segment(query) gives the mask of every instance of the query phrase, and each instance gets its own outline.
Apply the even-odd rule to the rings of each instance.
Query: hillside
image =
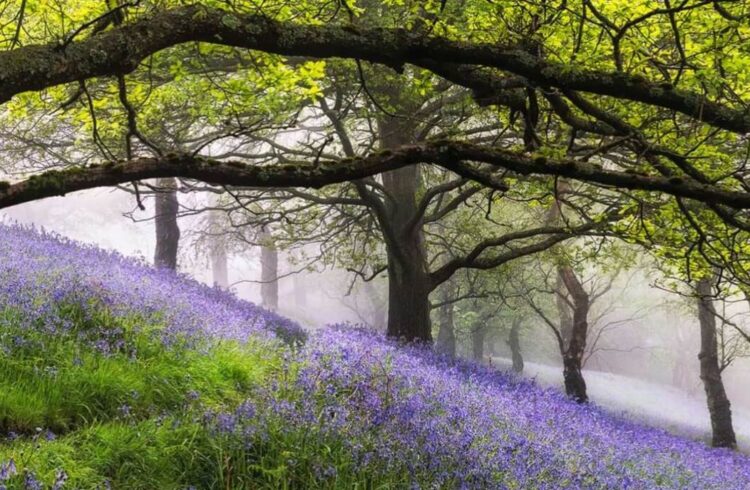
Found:
[[[401,346],[348,326],[333,326],[306,336],[295,323],[183,277],[150,268],[120,256],[28,230],[3,227],[0,252],[0,488],[510,488],[514,489],[609,488],[749,488],[750,461],[745,455],[717,449],[610,415],[597,407],[572,404],[556,391],[470,363],[453,363],[419,347]]]
[[[586,369],[585,374],[588,392],[594,402],[612,412],[652,425],[664,428],[674,433],[710,442],[711,434],[710,421],[705,399],[691,396],[678,388],[618,374]],[[525,362],[523,376],[532,379],[542,386],[563,390],[562,368],[533,362]],[[746,452],[750,451],[750,413],[745,407],[732,405],[732,417],[740,450]],[[492,362],[497,366],[510,369],[511,365],[509,360],[497,357]]]

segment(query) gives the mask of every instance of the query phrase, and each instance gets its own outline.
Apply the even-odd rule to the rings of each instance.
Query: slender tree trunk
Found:
[[[472,354],[473,359],[478,361],[482,361],[484,356],[484,348],[486,329],[486,327],[483,323],[474,325],[471,332]]]
[[[673,340],[674,351],[673,349],[674,358],[672,374],[672,384],[676,387],[690,394],[694,394],[695,385],[695,381],[690,370],[692,366],[693,354],[690,354],[692,347],[690,340],[682,329],[679,329],[676,334]]]
[[[213,282],[214,286],[224,290],[228,289],[229,284],[228,277],[228,269],[226,249],[223,240],[219,237],[215,237],[211,246],[211,252],[210,250],[211,259]]]
[[[563,359],[563,374],[566,394],[580,403],[586,403],[588,399],[585,380],[582,373],[582,366],[588,331],[588,314],[590,306],[589,297],[572,267],[561,264],[557,268],[556,302],[560,318],[560,336],[562,337],[561,352]],[[561,200],[556,199],[548,213],[546,220],[548,224],[554,224],[561,221],[563,212]],[[565,194],[569,191],[569,185],[564,181],[559,181],[558,186],[558,196]]]
[[[584,403],[588,401],[585,381],[582,372],[582,363],[586,344],[588,325],[587,320],[590,304],[588,295],[573,269],[569,266],[560,266],[557,271],[561,276],[564,284],[569,293],[573,303],[572,328],[563,356],[564,380],[567,395],[580,403]]]
[[[560,332],[564,345],[567,346],[573,333],[573,325],[572,306],[569,301],[567,290],[563,280],[562,267],[558,267],[556,273],[556,285],[555,290],[556,304],[560,320]]]
[[[261,292],[262,306],[273,311],[278,311],[278,252],[273,243],[272,238],[264,228],[259,234],[259,241],[261,244]]]
[[[213,284],[216,287],[226,290],[229,286],[228,273],[227,254],[225,237],[222,233],[221,216],[219,211],[211,211],[209,225],[209,254],[211,265]]]
[[[700,361],[700,376],[705,390],[712,429],[712,446],[717,447],[736,448],[736,439],[732,423],[731,404],[726,394],[722,378],[718,355],[715,309],[712,300],[712,292],[711,277],[706,277],[697,282],[698,304],[698,310],[701,338],[701,349],[698,357]]]
[[[155,194],[155,224],[156,244],[154,258],[154,265],[158,268],[167,268],[175,270],[177,266],[177,257],[180,235],[180,231],[177,220],[179,205],[177,197],[177,183],[175,178],[163,178],[158,180],[157,186],[164,190]]]
[[[438,351],[451,357],[455,357],[456,353],[456,343],[454,327],[454,303],[452,302],[455,292],[453,281],[447,281],[443,286],[441,290],[441,300],[444,304],[439,307],[439,327],[436,347]]]
[[[520,334],[521,318],[514,318],[512,324],[509,334],[508,345],[511,351],[513,370],[517,373],[521,373],[524,368],[524,363],[521,351],[519,333]]]

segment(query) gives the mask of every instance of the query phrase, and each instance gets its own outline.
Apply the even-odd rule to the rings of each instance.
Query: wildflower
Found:
[[[14,459],[10,459],[8,462],[0,464],[0,482],[9,480],[9,479],[17,474],[17,470]]]
[[[27,490],[42,490],[42,484],[37,480],[35,475],[31,471],[26,471],[24,478],[24,488]]]

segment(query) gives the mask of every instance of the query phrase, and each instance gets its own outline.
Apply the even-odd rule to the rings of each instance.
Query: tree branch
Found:
[[[18,93],[37,90],[94,77],[122,74],[134,71],[142,60],[159,51],[180,44],[197,41],[263,51],[276,54],[320,58],[336,57],[366,60],[386,65],[400,71],[406,62],[440,72],[434,64],[462,60],[463,65],[479,65],[503,70],[525,78],[536,85],[586,92],[644,103],[673,110],[717,127],[743,134],[750,132],[750,116],[745,109],[731,107],[709,100],[701,93],[680,90],[668,84],[621,72],[575,69],[541,59],[523,50],[491,44],[461,42],[396,28],[379,28],[361,29],[351,26],[324,25],[317,26],[277,21],[263,15],[239,14],[198,5],[163,10],[151,16],[66,45],[31,45],[0,53],[0,102],[5,102]],[[467,75],[444,69],[443,74],[454,81]]]

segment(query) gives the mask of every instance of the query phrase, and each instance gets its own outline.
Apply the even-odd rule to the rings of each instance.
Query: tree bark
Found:
[[[155,226],[156,244],[154,258],[154,265],[158,268],[165,268],[176,270],[177,264],[177,257],[180,235],[180,231],[177,220],[179,205],[177,195],[177,183],[175,178],[163,178],[158,180],[157,184],[162,190],[155,194]]]
[[[511,351],[512,363],[513,370],[517,373],[521,373],[524,368],[524,363],[521,350],[519,334],[520,334],[521,318],[513,318],[512,325],[509,333],[508,344]]]
[[[571,266],[558,266],[558,273],[561,277],[564,285],[571,297],[573,304],[572,329],[563,354],[564,379],[566,394],[579,403],[587,403],[588,399],[585,381],[582,372],[582,364],[586,344],[588,327],[587,318],[590,305],[589,296]]]
[[[452,301],[455,293],[455,289],[452,281],[449,281],[443,285],[441,297],[442,304],[439,309],[439,327],[436,347],[438,352],[442,353],[452,358],[456,356],[456,341],[454,327],[454,304]]]
[[[415,219],[418,213],[416,200],[420,169],[416,165],[383,173],[383,186],[390,197],[386,201],[387,222],[381,224],[385,233],[385,240],[388,259],[389,305],[387,335],[409,341],[432,341],[429,300],[431,285],[427,265],[427,255],[422,234],[422,219]],[[381,145],[384,149],[395,148],[410,142],[413,128],[409,120],[384,116],[378,122],[378,126]]]
[[[732,422],[731,405],[726,393],[722,378],[718,355],[716,324],[716,315],[712,299],[712,292],[711,277],[706,277],[698,281],[696,290],[698,295],[698,313],[701,337],[701,349],[698,357],[700,361],[700,377],[704,386],[712,429],[712,446],[717,447],[736,448],[736,439]]]
[[[467,166],[462,162],[469,161],[483,162],[523,175],[551,175],[623,189],[634,189],[688,198],[715,204],[723,204],[736,209],[750,209],[750,194],[742,191],[729,190],[722,187],[666,177],[606,170],[578,160],[540,158],[458,141],[447,142],[441,140],[408,145],[388,153],[376,153],[347,160],[323,160],[313,167],[306,161],[277,166],[259,166],[240,161],[220,161],[188,154],[173,154],[157,158],[136,158],[128,161],[42,172],[17,183],[0,182],[0,209],[35,200],[98,187],[113,186],[124,183],[155,178],[179,177],[193,179],[218,185],[257,187],[302,187],[319,188],[327,185],[364,179],[380,173],[421,163],[432,163],[491,188],[507,190],[507,185],[494,173]]]
[[[278,311],[278,252],[273,243],[271,235],[263,228],[259,233],[259,241],[261,245],[261,292],[262,306],[273,311]]]

